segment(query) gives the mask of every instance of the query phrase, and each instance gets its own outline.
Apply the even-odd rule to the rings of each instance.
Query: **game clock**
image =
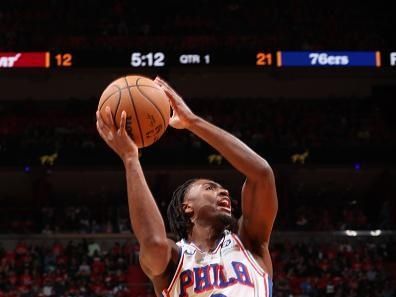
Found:
[[[165,54],[162,52],[150,52],[146,53],[138,52],[134,52],[131,54],[130,65],[133,67],[164,67],[165,65]]]
[[[171,55],[170,59],[166,59],[166,56],[164,52],[149,52],[145,53],[141,52],[132,52],[130,56],[130,65],[133,67],[163,67],[168,66],[169,63],[173,65],[177,64],[180,65],[207,65],[211,63],[211,59],[209,54],[203,54],[189,53],[175,54]]]

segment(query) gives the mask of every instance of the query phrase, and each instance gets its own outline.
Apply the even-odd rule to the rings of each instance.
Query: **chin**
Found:
[[[235,232],[237,223],[237,221],[230,211],[225,209],[211,207],[206,205],[205,207],[200,208],[198,216],[200,220],[209,224],[213,226],[217,231],[221,232],[226,229]]]
[[[217,222],[222,229],[227,229],[231,231],[233,231],[237,223],[237,222],[236,218],[230,213],[228,212],[221,212],[217,214],[216,219],[217,217]]]

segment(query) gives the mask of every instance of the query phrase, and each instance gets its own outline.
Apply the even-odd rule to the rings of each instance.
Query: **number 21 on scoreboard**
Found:
[[[272,53],[260,52],[259,51],[256,55],[256,66],[271,66],[273,62]]]

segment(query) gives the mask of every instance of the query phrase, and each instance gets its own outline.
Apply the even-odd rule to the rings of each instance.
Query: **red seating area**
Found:
[[[71,241],[65,245],[56,240],[53,244],[48,245],[44,243],[37,245],[32,245],[26,242],[18,242],[13,249],[1,249],[0,276],[0,296],[26,296],[115,296],[119,297],[134,296],[153,296],[151,287],[147,283],[148,281],[138,264],[138,248],[134,241],[126,241],[122,245],[115,241],[108,249],[104,249],[97,243],[93,241]]]
[[[75,239],[65,243],[58,241],[35,243],[21,241],[7,249],[2,248],[0,252],[0,296],[8,297],[63,296],[79,296],[154,297],[151,285],[138,264],[138,247],[134,241],[128,240],[121,243],[114,241],[100,244],[94,240]],[[382,241],[369,239],[357,240],[348,239],[331,242],[321,240],[311,241],[293,242],[281,237],[272,244],[271,251],[274,267],[274,297],[293,296],[305,297],[326,296],[395,296],[395,283],[390,270],[396,259],[394,240]]]

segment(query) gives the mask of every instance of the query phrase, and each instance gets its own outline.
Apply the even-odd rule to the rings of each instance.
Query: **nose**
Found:
[[[228,196],[229,198],[229,191],[225,189],[220,189],[219,191],[219,195],[224,196]]]

